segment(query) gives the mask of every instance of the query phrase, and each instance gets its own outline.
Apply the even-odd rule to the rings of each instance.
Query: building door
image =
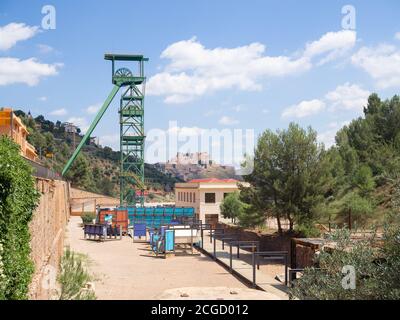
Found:
[[[205,214],[205,223],[208,224],[210,224],[214,229],[217,225],[218,221],[218,214]]]

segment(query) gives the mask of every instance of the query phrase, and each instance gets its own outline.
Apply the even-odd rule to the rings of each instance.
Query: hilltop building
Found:
[[[235,177],[235,170],[233,166],[222,165],[218,164],[211,160],[209,154],[206,152],[184,153],[178,152],[175,157],[165,163],[156,163],[155,166],[161,172],[172,175],[186,181],[198,178],[212,177],[223,178],[231,178]]]
[[[64,122],[62,125],[64,126],[65,130],[65,132],[69,133],[73,133],[74,134],[78,133],[78,127],[72,123],[68,122]]]

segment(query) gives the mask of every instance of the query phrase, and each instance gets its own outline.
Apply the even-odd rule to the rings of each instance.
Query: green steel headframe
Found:
[[[62,171],[62,175],[65,175],[78,155],[80,151],[85,144],[115,96],[121,87],[125,87],[125,90],[121,97],[119,110],[120,118],[120,206],[126,206],[133,205],[138,203],[144,205],[144,142],[145,138],[144,131],[144,99],[145,89],[144,62],[149,60],[141,55],[105,54],[105,59],[112,61],[112,81],[114,87],[101,108],[78,146]],[[138,62],[138,68],[137,74],[135,74],[125,67],[115,70],[115,61],[123,61]]]

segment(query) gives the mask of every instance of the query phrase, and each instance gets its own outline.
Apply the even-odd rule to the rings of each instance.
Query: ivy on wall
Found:
[[[36,190],[31,168],[21,156],[19,146],[6,136],[0,137],[0,299],[26,299],[31,278],[34,271],[34,266],[30,258],[30,244],[29,223],[39,200],[39,194]]]

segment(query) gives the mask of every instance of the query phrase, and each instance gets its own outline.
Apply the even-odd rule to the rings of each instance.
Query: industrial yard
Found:
[[[395,14],[400,8],[399,1],[368,2],[356,0],[351,5],[339,1],[252,1],[247,4],[225,0],[146,2],[119,0],[107,2],[80,1],[79,6],[66,1],[54,0],[52,4],[42,4],[38,1],[2,0],[0,6],[0,300],[139,300],[136,309],[128,307],[129,316],[168,315],[183,317],[186,305],[197,306],[197,314],[228,314],[232,316],[255,314],[248,301],[253,300],[266,311],[267,301],[320,300],[400,300],[400,94],[400,31]]]
[[[89,263],[89,268],[94,275],[95,280],[93,284],[98,299],[161,299],[263,299],[277,298],[273,295],[258,290],[250,289],[239,280],[231,275],[228,271],[204,254],[171,257],[166,260],[155,256],[150,249],[148,244],[143,242],[133,243],[131,238],[126,237],[119,241],[110,241],[103,243],[85,241],[83,237],[80,218],[72,217],[68,225],[67,238],[67,244],[75,251],[87,255]]]

